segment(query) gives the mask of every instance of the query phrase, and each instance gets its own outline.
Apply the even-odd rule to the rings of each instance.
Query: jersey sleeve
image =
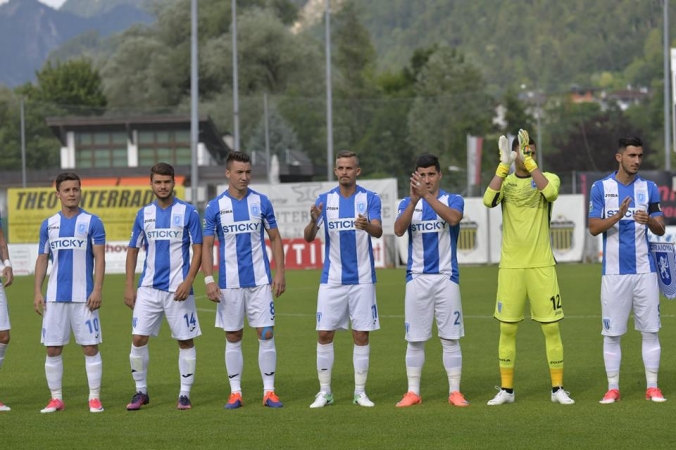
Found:
[[[491,208],[495,207],[500,204],[504,196],[502,188],[499,192],[489,187],[487,187],[483,197],[483,202],[485,206]],[[504,187],[504,180],[503,185]]]
[[[317,207],[321,204],[323,204],[322,207],[321,213],[316,222],[317,228],[320,228],[323,223],[325,218],[326,206],[326,196],[324,195],[319,195],[315,202],[315,206]]]
[[[130,248],[141,248],[145,240],[145,235],[143,227],[142,216],[142,209],[137,214],[132,226],[132,230],[129,245]]]
[[[660,195],[659,190],[654,182],[649,182],[649,202],[648,211],[651,216],[659,216],[664,215],[661,209],[660,204]]]
[[[401,215],[411,201],[410,197],[407,197],[400,201],[397,211],[397,218]]]
[[[39,234],[39,243],[38,254],[49,254],[50,252],[49,240],[48,229],[48,220],[42,221]]]
[[[203,240],[203,236],[200,218],[197,210],[191,208],[187,219],[188,221],[187,227],[190,237],[192,244],[202,244]]]
[[[560,189],[560,178],[555,174],[547,172],[543,174],[548,181],[547,185],[541,192],[542,194],[548,202],[554,202],[558,198]]]
[[[265,229],[272,229],[277,228],[276,218],[274,212],[272,204],[267,196],[263,196],[261,199],[261,209],[263,221]]]
[[[589,203],[589,209],[588,218],[603,218],[604,208],[603,193],[603,186],[601,182],[595,182],[592,186],[590,190]]]
[[[215,236],[216,232],[216,228],[217,224],[216,221],[218,211],[217,204],[216,200],[208,203],[207,207],[205,209],[204,219],[204,223],[203,236]]]
[[[448,201],[448,207],[459,211],[464,214],[464,200],[462,196],[458,195],[450,195]]]
[[[93,245],[105,245],[106,239],[105,228],[101,219],[97,216],[93,216],[91,222],[90,228],[91,237]]]
[[[375,220],[382,221],[381,214],[381,199],[376,193],[372,193],[370,201],[368,203],[368,221]]]

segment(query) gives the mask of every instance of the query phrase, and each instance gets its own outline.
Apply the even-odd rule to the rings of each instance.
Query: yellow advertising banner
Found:
[[[149,186],[120,186],[82,187],[82,200],[80,206],[87,211],[102,218],[105,228],[107,241],[129,241],[132,225],[138,210],[154,200],[154,195]],[[9,242],[16,244],[21,243],[39,243],[39,230],[43,221],[60,210],[60,203],[55,194],[55,188],[9,188],[8,193],[8,213],[7,222]],[[175,193],[178,198],[184,198],[185,186],[175,186]]]

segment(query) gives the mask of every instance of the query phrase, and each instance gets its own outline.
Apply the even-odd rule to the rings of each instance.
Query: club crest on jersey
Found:
[[[86,224],[84,223],[79,223],[77,227],[77,232],[81,234],[84,234],[86,231]]]
[[[533,178],[531,181],[531,186],[532,188],[536,188],[536,184]]]
[[[256,217],[260,215],[260,207],[258,204],[254,204],[250,206],[250,215]]]
[[[172,215],[172,222],[173,226],[181,226],[183,221],[183,219],[182,215],[178,215],[178,214],[176,215]]]
[[[356,208],[358,213],[363,215],[366,211],[366,203],[362,202],[357,202]]]
[[[644,204],[648,203],[647,199],[647,195],[645,192],[641,191],[637,193],[636,198],[636,203]]]

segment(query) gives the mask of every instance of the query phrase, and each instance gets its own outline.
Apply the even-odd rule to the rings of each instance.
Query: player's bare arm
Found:
[[[42,315],[46,307],[43,294],[42,293],[42,287],[46,275],[48,264],[48,254],[41,253],[36,259],[34,285],[34,310],[38,315]]]
[[[207,298],[212,301],[218,303],[221,301],[221,292],[213,277],[213,258],[214,236],[204,236],[202,248],[202,270],[204,274],[205,280]]]
[[[275,262],[275,272],[271,287],[273,294],[277,297],[281,296],[285,291],[286,287],[285,276],[285,266],[283,245],[281,236],[278,229],[274,228],[275,229],[268,229],[267,232],[271,245],[273,258]]]
[[[94,261],[94,287],[87,301],[88,310],[93,311],[101,307],[102,299],[102,290],[105,271],[105,245],[93,245]]]
[[[620,206],[616,214],[603,219],[599,218],[589,218],[589,230],[591,234],[595,236],[606,231],[611,228],[621,220],[626,214],[628,210],[629,205],[632,200],[630,197],[626,197]]]
[[[177,301],[185,301],[188,297],[192,288],[193,283],[201,265],[202,257],[202,244],[193,244],[192,247],[193,253],[189,270],[184,281],[177,287],[174,298]]]
[[[319,228],[317,223],[322,213],[323,207],[323,202],[318,205],[313,204],[310,210],[310,223],[307,224],[304,230],[304,239],[308,242],[312,242],[315,238]]]
[[[138,248],[127,247],[127,252],[125,266],[125,276],[126,274],[125,282],[124,301],[125,305],[132,309],[133,309],[135,304],[137,293],[135,285],[135,271],[139,250]]]

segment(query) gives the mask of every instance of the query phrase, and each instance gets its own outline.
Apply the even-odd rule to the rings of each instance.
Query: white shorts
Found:
[[[163,317],[166,316],[173,338],[179,340],[188,340],[202,335],[196,309],[194,295],[190,295],[185,301],[178,301],[174,300],[175,293],[163,291],[148,287],[139,287],[137,293],[137,297],[133,312],[132,327],[132,335],[158,336]]]
[[[375,290],[375,284],[342,285],[336,285],[320,284],[318,294],[316,331],[331,331],[348,328],[350,321],[352,330],[361,331],[372,331],[380,329]]]
[[[620,275],[603,275],[601,287],[602,322],[602,335],[611,336],[621,336],[627,332],[627,321],[633,308],[635,329],[642,332],[656,332],[661,328],[659,294],[658,282],[656,273],[646,273],[644,274]]]
[[[405,339],[410,342],[421,342],[432,338],[433,319],[436,318],[439,337],[443,339],[458,339],[464,336],[464,326],[459,285],[449,279],[447,275],[439,274],[423,274],[416,277],[406,283],[405,306]]]
[[[0,283],[0,331],[10,330],[10,324],[8,306],[7,299],[4,288]]]
[[[217,305],[217,309],[215,326],[230,332],[242,330],[244,327],[244,317],[246,315],[249,326],[255,328],[273,327],[275,323],[275,308],[270,284],[249,288],[241,288],[221,289],[221,301]]]
[[[96,345],[102,342],[101,324],[99,318],[99,310],[90,311],[85,302],[46,302],[43,314],[42,334],[41,341],[45,346],[61,346],[69,344],[71,328],[77,344],[82,346],[89,345]]]

